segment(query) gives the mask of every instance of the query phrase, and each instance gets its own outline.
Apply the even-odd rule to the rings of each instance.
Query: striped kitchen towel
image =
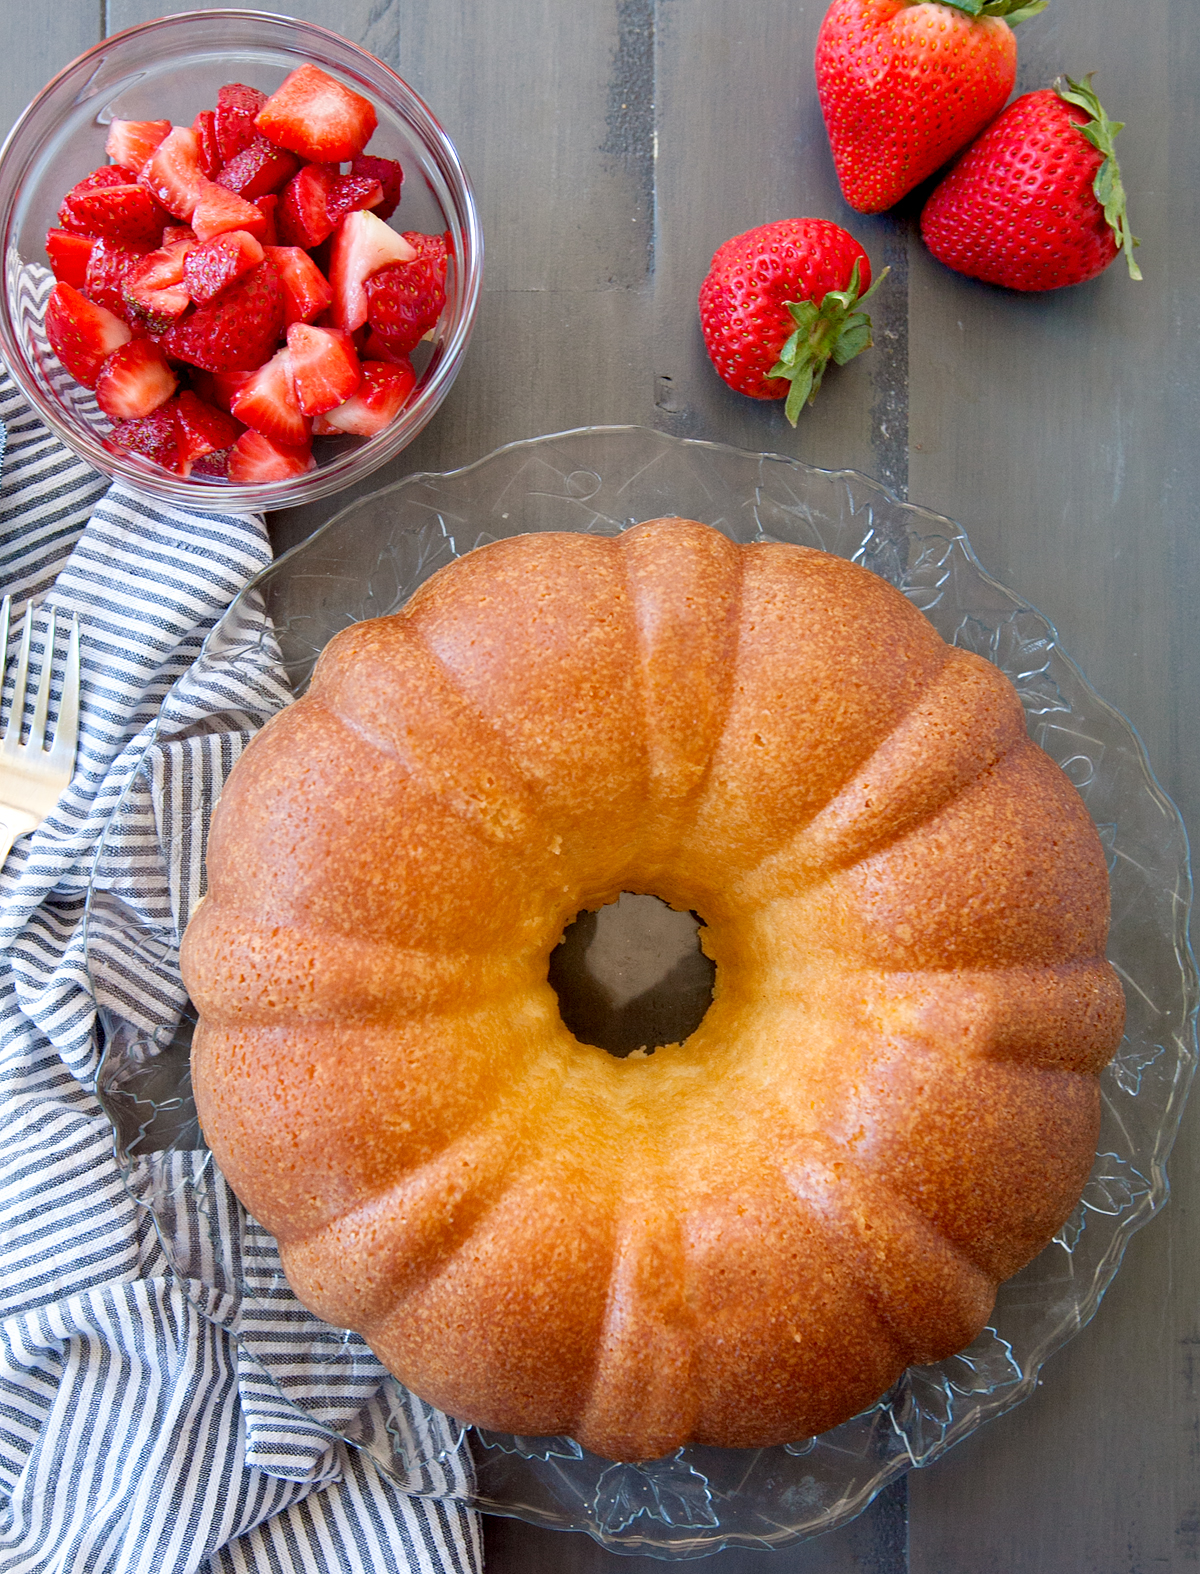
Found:
[[[477,1516],[462,1503],[469,1464],[446,1419],[411,1406],[364,1352],[333,1372],[310,1363],[314,1324],[272,1269],[273,1242],[239,1211],[202,1150],[143,1155],[122,1167],[95,1090],[100,1050],[95,986],[107,1011],[164,1026],[183,1003],[169,965],[160,979],[117,946],[107,966],[102,943],[85,953],[84,908],[101,839],[108,895],[175,935],[198,880],[195,856],[171,858],[179,839],[162,831],[196,787],[193,765],[214,788],[245,737],[204,733],[203,717],[229,698],[207,694],[192,670],[206,634],[269,551],[261,519],[169,508],[95,474],[45,431],[0,368],[0,420],[8,438],[0,481],[0,588],[12,595],[16,616],[34,618],[34,664],[45,658],[41,602],[80,616],[83,654],[82,725],[75,779],[52,816],[14,847],[0,874],[0,1574],[191,1574],[192,1570],[337,1574],[403,1570],[468,1574],[482,1566]],[[247,730],[289,697],[281,672],[265,662],[242,720]],[[406,1438],[414,1465],[404,1492],[404,1472],[379,1467]],[[200,1278],[180,1274],[172,1248],[192,1240]],[[147,1202],[180,1207],[180,1229],[165,1229]],[[272,1362],[279,1350],[298,1391],[284,1399]],[[231,1259],[230,1285],[220,1291],[221,1252]]]

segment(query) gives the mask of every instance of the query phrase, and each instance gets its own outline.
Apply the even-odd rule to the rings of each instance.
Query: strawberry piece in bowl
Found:
[[[136,174],[140,172],[172,129],[170,120],[141,121],[116,119],[111,122],[105,145],[105,152],[114,164],[127,167]]]
[[[342,331],[295,323],[288,328],[287,339],[291,371],[299,408],[307,416],[323,413],[345,402],[358,388],[362,379],[362,370],[352,339]]]
[[[354,331],[368,321],[367,279],[392,263],[408,263],[418,255],[411,241],[397,233],[370,211],[358,210],[347,215],[334,233],[330,257],[329,280],[334,297],[330,315],[335,326]]]
[[[209,303],[195,308],[171,327],[163,342],[168,356],[213,372],[227,372],[260,366],[271,358],[284,327],[283,294],[277,274],[270,260],[266,258],[248,274]]]
[[[318,435],[349,434],[366,437],[374,436],[394,420],[409,398],[416,381],[415,370],[408,361],[387,363],[364,361],[362,365],[362,380],[356,393],[348,400],[318,417],[312,430]]]
[[[265,217],[255,204],[215,183],[207,181],[196,203],[192,216],[192,227],[199,240],[206,241],[219,234],[236,230],[248,232],[261,241],[266,238],[267,226]]]
[[[278,443],[254,430],[247,430],[241,434],[231,449],[227,470],[228,481],[237,484],[257,484],[291,479],[316,468],[316,461],[309,446],[294,447]]]
[[[184,256],[182,278],[192,301],[198,305],[211,301],[225,289],[259,265],[264,259],[264,249],[257,239],[247,231],[235,230],[222,233],[190,249]]]
[[[46,249],[56,281],[70,284],[81,291],[85,283],[87,268],[97,238],[58,228],[51,228],[46,235]]]
[[[132,331],[127,323],[105,308],[90,301],[70,284],[58,283],[51,292],[47,306],[45,322],[47,337],[52,348],[67,371],[85,387],[94,388],[105,359],[132,338]]]
[[[232,159],[223,165],[215,178],[217,184],[251,202],[266,194],[276,192],[293,176],[300,166],[300,160],[285,149],[279,148],[260,135]]]
[[[235,418],[262,435],[286,446],[302,446],[309,442],[312,431],[311,422],[299,405],[293,378],[290,351],[284,346],[265,364],[259,367],[233,394],[230,407]]]
[[[285,324],[289,325],[295,322],[310,322],[323,314],[331,305],[333,298],[332,287],[305,249],[293,246],[266,247],[264,251],[277,268],[284,293],[285,307]]]
[[[317,163],[335,163],[352,159],[363,152],[378,123],[372,103],[314,65],[306,63],[293,71],[259,111],[255,124],[260,133],[279,146],[299,154],[305,160]]]
[[[177,467],[180,474],[188,475],[198,468],[200,474],[225,475],[228,469],[228,453],[243,431],[241,424],[222,410],[205,401],[191,389],[181,391],[175,403],[175,418],[177,442]],[[214,454],[225,454],[226,458],[219,468],[200,466],[199,462]]]
[[[99,406],[112,420],[123,421],[148,416],[174,394],[178,380],[160,346],[151,339],[139,336],[118,348],[104,362],[96,382],[96,395]]]
[[[369,325],[388,348],[398,354],[407,355],[438,322],[446,302],[445,286],[448,263],[448,250],[446,237],[409,232],[403,237],[414,247],[415,255],[411,262],[388,265],[366,281]]]
[[[122,453],[141,456],[170,471],[177,470],[178,454],[177,430],[172,405],[168,402],[147,416],[117,423],[109,435],[106,445]]]
[[[215,134],[220,163],[228,162],[250,145],[259,134],[255,124],[256,117],[267,101],[267,95],[258,89],[241,83],[227,83],[218,90],[217,103],[214,114]]]
[[[70,231],[132,244],[158,244],[168,216],[151,193],[137,183],[99,183],[87,189],[75,188],[64,201],[59,213],[60,226]]]
[[[149,247],[132,245],[99,237],[92,244],[81,290],[91,301],[103,306],[132,324],[134,320],[124,294],[125,283],[129,276],[140,268],[152,251]]]
[[[139,175],[139,180],[171,215],[190,224],[195,206],[208,182],[201,161],[200,141],[195,131],[188,127],[176,126],[158,147]]]

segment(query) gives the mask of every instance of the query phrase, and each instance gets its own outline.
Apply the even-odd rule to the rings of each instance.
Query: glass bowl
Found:
[[[97,1085],[131,1194],[152,1213],[169,1258],[198,1304],[236,1338],[240,1357],[314,1424],[363,1448],[407,1491],[458,1497],[485,1510],[588,1533],[610,1549],[674,1560],[704,1556],[726,1546],[773,1548],[841,1526],[898,1474],[934,1461],[959,1440],[1032,1394],[1045,1360],[1090,1321],[1130,1239],[1167,1199],[1166,1164],[1196,1063],[1197,972],[1187,939],[1192,887],[1185,831],[1128,722],[1096,693],[1062,650],[1050,622],[981,569],[960,526],[898,499],[866,477],[635,428],[592,428],[514,444],[454,473],[415,475],[351,503],[313,536],[254,579],[221,621],[160,724],[97,857],[88,900],[86,952],[106,1044]],[[674,513],[711,523],[738,541],[788,541],[850,557],[896,585],[951,643],[978,652],[1008,673],[1022,701],[1031,735],[1066,772],[1088,805],[1108,855],[1112,900],[1109,956],[1125,981],[1128,1011],[1123,1043],[1101,1078],[1102,1124],[1094,1166],[1078,1207],[1043,1252],[1001,1288],[989,1326],[967,1350],[935,1365],[912,1368],[866,1412],[823,1435],[768,1449],[687,1448],[651,1464],[610,1464],[566,1438],[513,1437],[466,1427],[426,1406],[389,1377],[357,1335],[329,1328],[302,1309],[286,1285],[273,1239],[242,1210],[204,1148],[191,1099],[187,1053],[194,1016],[178,976],[178,936],[200,891],[207,820],[224,775],[251,734],[306,685],[320,649],[347,624],[396,611],[431,572],[481,543],[527,531],[570,529],[612,536],[638,521]]]
[[[4,260],[4,288],[0,303],[0,351],[22,390],[52,430],[91,466],[166,500],[235,512],[298,505],[346,487],[390,460],[422,430],[445,398],[463,360],[477,312],[482,276],[482,230],[471,186],[453,145],[423,101],[386,65],[334,33],[310,23],[247,10],[212,10],[164,17],[109,37],[65,67],[25,110],[0,151],[0,239]],[[449,234],[452,258],[447,281],[447,303],[431,343],[413,355],[419,382],[397,419],[373,438],[319,439],[315,447],[319,468],[287,481],[238,486],[218,479],[175,476],[136,456],[114,454],[101,441],[109,426],[90,392],[65,373],[47,343],[43,326],[45,300],[53,284],[44,239],[70,186],[107,161],[104,146],[112,119],[169,119],[189,126],[198,112],[214,105],[219,86],[238,80],[272,93],[290,71],[310,60],[370,99],[379,117],[369,152],[400,160],[404,173],[401,205],[391,221],[395,229]]]

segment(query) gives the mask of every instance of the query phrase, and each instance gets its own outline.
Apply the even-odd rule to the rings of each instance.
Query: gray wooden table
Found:
[[[438,419],[371,487],[416,469],[452,469],[507,441],[574,426],[630,422],[866,472],[965,526],[984,565],[1056,622],[1066,651],[1138,728],[1161,780],[1194,832],[1200,830],[1200,378],[1195,309],[1200,233],[1200,31],[1195,0],[1059,0],[1021,31],[1020,90],[1092,71],[1109,113],[1128,122],[1119,145],[1146,282],[1133,286],[1117,266],[1090,285],[1042,298],[1008,295],[945,272],[920,246],[912,210],[863,220],[845,209],[836,185],[813,90],[811,58],[823,0],[301,0],[291,11],[344,33],[392,64],[431,104],[460,149],[480,199],[487,245],[485,297],[467,363]],[[827,1574],[1149,1574],[1200,1562],[1200,1250],[1200,1108],[1191,1109],[1173,1154],[1171,1204],[1136,1239],[1094,1322],[1048,1364],[1037,1396],[883,1495],[855,1524],[820,1540],[771,1553],[722,1552],[696,1565],[723,1574],[772,1570]],[[694,296],[716,245],[756,223],[802,214],[843,222],[893,274],[875,310],[878,348],[835,375],[793,433],[780,410],[732,395],[710,369],[699,336]],[[0,0],[0,124],[6,128],[50,75],[101,36],[159,14],[155,0]],[[606,1554],[585,1538],[488,1519],[488,1568],[494,1574],[650,1569],[651,1560]],[[272,519],[278,547],[297,542],[338,506],[333,500]]]

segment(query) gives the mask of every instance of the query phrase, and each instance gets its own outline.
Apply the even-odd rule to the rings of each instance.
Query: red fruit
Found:
[[[113,428],[105,445],[122,452],[141,455],[169,470],[177,469],[177,434],[173,405],[169,402],[148,416],[119,423]]]
[[[68,193],[64,201],[69,201],[85,192],[114,186],[136,184],[138,171],[115,163],[99,167],[74,185]]]
[[[240,230],[252,234],[261,241],[266,232],[266,221],[261,211],[256,205],[215,183],[206,182],[193,211],[192,226],[199,240],[206,241],[219,234]]]
[[[401,166],[398,161],[381,158],[361,153],[351,163],[351,175],[366,177],[380,182],[384,199],[372,209],[380,219],[387,220],[399,205],[403,175]]]
[[[211,402],[227,412],[230,411],[233,398],[240,387],[254,375],[256,368],[249,370],[235,370],[227,372],[209,373],[196,370],[193,374],[193,379],[201,396],[207,398],[207,394],[199,379],[203,378],[211,378]]]
[[[278,233],[275,215],[278,207],[279,197],[277,193],[268,193],[257,199],[255,204],[261,213],[264,224],[264,231],[261,239],[264,246],[278,246]]]
[[[169,356],[217,373],[258,367],[271,356],[283,331],[284,302],[278,276],[270,260],[266,258],[241,281],[227,289],[211,303],[197,307],[172,327],[162,342]]]
[[[113,352],[104,362],[96,383],[96,397],[101,410],[112,419],[123,421],[147,416],[169,399],[175,391],[178,380],[161,349],[152,339],[142,337],[133,339]]]
[[[224,474],[228,467],[228,451],[241,433],[242,426],[226,413],[201,399],[194,391],[187,389],[179,394],[175,407],[175,417],[178,445],[177,464],[180,474],[187,475],[197,469],[201,473]],[[203,468],[196,465],[198,461],[217,452],[227,455],[215,472],[211,466]]]
[[[309,446],[293,447],[276,443],[254,430],[242,432],[231,450],[227,472],[229,481],[236,484],[251,484],[290,479],[317,467]]]
[[[341,222],[332,239],[329,274],[329,280],[334,296],[331,312],[333,325],[353,331],[367,322],[368,306],[365,284],[367,279],[392,263],[411,261],[418,254],[414,245],[369,211],[353,211]]]
[[[336,222],[328,213],[328,196],[340,177],[336,165],[307,164],[289,181],[281,194],[277,219],[280,237],[284,244],[308,249],[317,246],[331,235]]]
[[[289,325],[294,322],[311,322],[327,310],[333,299],[332,287],[303,248],[287,246],[283,247],[264,247],[265,252],[277,267],[285,299],[285,323]]]
[[[306,444],[311,436],[311,424],[300,408],[295,391],[289,349],[283,348],[262,365],[237,389],[231,400],[231,412],[237,419],[261,434],[285,445],[296,446]]]
[[[216,177],[217,184],[251,202],[256,201],[260,196],[276,191],[293,176],[299,167],[299,160],[288,151],[277,147],[261,135],[224,165]]]
[[[151,247],[133,246],[99,237],[93,242],[81,290],[89,299],[128,321],[131,317],[124,295],[124,285],[127,279],[151,253]]]
[[[82,190],[77,186],[66,198],[59,213],[60,225],[68,230],[130,244],[158,245],[167,216],[149,191],[138,184],[105,184]]]
[[[170,120],[139,121],[118,119],[111,122],[105,145],[105,152],[114,163],[130,169],[136,176],[172,129]]]
[[[216,137],[221,164],[231,160],[252,142],[258,134],[255,127],[255,118],[267,100],[267,96],[257,89],[242,84],[232,83],[219,88],[215,118]]]
[[[378,207],[383,199],[383,188],[378,181],[365,177],[349,175],[338,177],[331,186],[326,203],[327,216],[335,225],[350,212],[359,209],[372,209],[378,217]]]
[[[291,73],[258,113],[256,124],[259,132],[281,147],[286,147],[311,163],[338,163],[361,154],[377,125],[376,111],[369,101],[312,64],[306,64]]]
[[[445,284],[448,260],[448,246],[444,236],[409,232],[403,237],[413,245],[416,255],[410,263],[390,265],[367,280],[368,322],[392,352],[407,355],[436,324],[445,305]]]
[[[206,110],[198,113],[191,127],[197,138],[198,150],[198,160],[201,170],[208,179],[214,179],[223,162],[219,149],[216,134],[214,112]]]
[[[83,288],[91,252],[96,242],[95,238],[58,228],[53,228],[48,231],[46,239],[46,249],[56,280],[70,284],[79,290]]]
[[[303,413],[310,416],[328,411],[345,402],[358,388],[362,377],[358,356],[349,337],[338,330],[325,329],[295,322],[288,328],[287,341],[292,375],[298,406]]]
[[[184,222],[191,223],[194,209],[204,189],[209,183],[202,166],[200,140],[196,132],[188,127],[176,126],[158,147],[139,175],[139,180],[157,199],[168,212]]]
[[[816,83],[837,173],[847,203],[862,213],[888,209],[974,138],[1002,108],[1014,85],[1017,54],[1013,26],[1043,9],[1048,0],[987,0],[986,9],[976,0],[833,0],[819,30],[815,59]]]
[[[184,280],[184,266],[187,256],[197,243],[191,239],[183,239],[150,253],[126,275],[122,286],[127,315],[131,321],[142,322],[150,334],[163,334],[188,308],[191,302]]]
[[[263,261],[264,251],[258,240],[248,232],[235,230],[220,234],[189,251],[184,260],[183,279],[192,301],[199,305],[206,303]]]
[[[189,463],[187,470],[180,470],[183,474],[198,477],[206,477],[227,480],[232,449],[228,448],[208,453]]]
[[[321,431],[328,435],[335,432],[364,436],[373,436],[393,421],[407,401],[416,381],[416,374],[410,363],[389,363],[366,361],[362,363],[362,380],[357,391],[347,402],[323,414]]]
[[[1122,124],[1109,121],[1090,85],[1067,80],[1050,89],[1026,94],[1014,101],[977,140],[929,198],[921,218],[922,235],[933,254],[952,269],[994,284],[1025,291],[1049,290],[1083,282],[1101,273],[1124,249],[1131,277],[1142,277],[1132,252],[1138,244],[1129,229],[1114,139]]]
[[[723,244],[715,254],[699,295],[701,325],[708,352],[718,373],[734,390],[759,399],[786,398],[787,418],[794,426],[804,402],[813,402],[830,357],[841,365],[871,345],[870,318],[857,307],[872,293],[870,261],[858,242],[839,226],[824,220],[794,219],[762,225]]]
[[[130,326],[104,307],[93,303],[68,283],[57,283],[51,293],[46,307],[45,326],[49,343],[67,371],[79,382],[90,388],[94,387],[102,366],[107,357],[132,338]]]

